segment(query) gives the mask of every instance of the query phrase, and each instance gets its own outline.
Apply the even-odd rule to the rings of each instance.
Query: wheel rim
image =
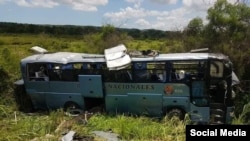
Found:
[[[167,114],[169,118],[177,118],[181,120],[183,119],[183,112],[179,109],[172,109],[170,110],[169,110]]]
[[[83,109],[82,111],[76,103],[68,103],[67,105],[66,103],[65,109],[66,115],[73,116],[78,116],[83,113]]]

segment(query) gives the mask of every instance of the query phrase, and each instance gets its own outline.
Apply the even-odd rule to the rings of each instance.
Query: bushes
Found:
[[[5,69],[0,66],[0,92],[2,92],[6,91],[6,88],[8,88],[9,84],[8,80],[10,79],[9,75],[6,70],[3,70]]]
[[[240,124],[246,124],[250,125],[250,102],[244,105],[241,113],[236,117],[234,119],[232,123],[233,124],[237,124],[235,125]]]

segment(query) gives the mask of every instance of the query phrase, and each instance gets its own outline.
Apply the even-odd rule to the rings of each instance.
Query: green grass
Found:
[[[250,124],[250,119],[249,121],[250,117],[250,102],[246,104],[245,104],[242,111],[239,115],[240,116],[235,117],[232,122],[232,124],[237,125],[249,124],[248,125]]]
[[[127,140],[142,140],[140,141],[149,140],[161,140],[180,141],[185,140],[185,124],[187,124],[183,121],[179,121],[178,119],[161,119],[163,120],[154,119],[146,117],[130,117],[122,115],[112,116],[99,115],[92,117],[89,121],[89,122],[88,126],[93,128],[95,130],[108,131],[112,131],[120,135],[122,139]]]
[[[185,128],[186,122],[175,119],[155,119],[147,117],[134,117],[122,115],[118,115],[114,116],[102,114],[96,114],[89,118],[87,122],[84,121],[84,115],[73,117],[68,116],[60,109],[55,111],[45,112],[41,113],[41,112],[27,114],[17,111],[11,107],[0,105],[1,128],[0,131],[1,140],[6,141],[22,141],[35,139],[40,140],[53,140],[57,141],[63,137],[62,133],[66,133],[71,130],[76,132],[80,136],[85,136],[96,138],[98,141],[98,137],[94,137],[92,131],[111,131],[119,135],[122,140],[134,140],[138,141],[151,140],[180,141],[185,141]]]
[[[64,113],[61,110],[55,111],[48,113],[34,113],[26,114],[19,111],[15,111],[10,105],[10,107],[2,105],[0,105],[0,111],[1,123],[0,124],[2,128],[0,130],[1,141],[21,141],[30,140],[36,138],[45,139],[47,135],[51,135],[49,140],[53,139],[54,140],[58,140],[60,134],[55,133],[55,131],[57,127],[61,122],[67,118],[68,117],[64,117]]]

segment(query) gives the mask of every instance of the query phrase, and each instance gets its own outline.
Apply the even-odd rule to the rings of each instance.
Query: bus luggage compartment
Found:
[[[82,95],[85,97],[99,98],[103,98],[103,90],[102,79],[101,75],[79,75],[80,90]]]

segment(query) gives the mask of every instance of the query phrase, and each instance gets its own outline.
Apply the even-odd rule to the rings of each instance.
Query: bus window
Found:
[[[143,62],[135,62],[137,63],[133,63],[133,71],[134,81],[137,82],[145,82],[149,81],[149,74],[150,74],[147,69],[147,63]]]
[[[223,63],[219,61],[213,61],[212,63],[211,61],[210,70],[210,76],[213,77],[218,77],[216,78],[220,77],[223,77]]]
[[[44,64],[38,63],[40,64],[28,64],[28,80],[33,81],[47,81],[49,80],[47,66],[48,65]]]
[[[74,68],[74,64],[49,64],[49,66],[50,66],[48,70],[49,74],[49,77],[51,81],[77,81],[77,76]]]
[[[137,82],[164,82],[166,81],[166,77],[165,62],[137,62],[133,64],[134,77],[134,81]]]
[[[80,74],[84,74],[97,75],[101,75],[106,68],[105,64],[101,63],[85,63],[81,64],[81,67]]]
[[[48,72],[49,74],[50,81],[61,81],[61,76],[62,70],[61,72],[62,65],[60,64],[49,64]]]
[[[199,80],[203,80],[205,76],[205,66],[206,66],[204,61],[174,61],[173,63],[172,61],[171,78],[172,83],[174,81],[182,81]]]
[[[147,67],[150,71],[151,69],[150,74],[150,81],[153,82],[164,82],[166,81],[166,77],[165,62],[152,62],[154,63],[149,63],[148,62]]]
[[[129,68],[119,70],[115,70],[107,71],[104,73],[104,77],[105,81],[110,82],[131,82],[133,79],[130,67],[127,67]]]
[[[89,64],[88,69],[89,67],[90,73],[91,74],[99,74],[100,72],[100,65],[98,64]]]
[[[62,66],[61,73],[62,71],[61,75],[62,81],[76,81],[78,80],[78,76],[79,72],[78,70],[79,64],[73,63],[71,64],[63,64]]]

